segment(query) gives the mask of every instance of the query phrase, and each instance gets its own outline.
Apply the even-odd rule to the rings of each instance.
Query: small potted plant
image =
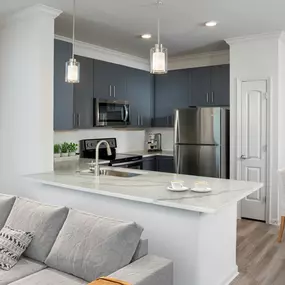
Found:
[[[79,144],[73,143],[69,143],[68,152],[69,150],[69,156],[75,156],[76,154],[77,149],[78,145]]]
[[[61,145],[61,156],[64,157],[68,157],[69,149],[69,143],[65,142],[62,144]]]
[[[56,158],[60,157],[61,153],[60,155],[61,147],[59,144],[55,144],[54,147],[54,158]]]

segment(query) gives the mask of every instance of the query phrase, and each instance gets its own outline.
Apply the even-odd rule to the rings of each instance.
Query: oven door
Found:
[[[128,102],[126,101],[116,101],[108,100],[94,99],[94,126],[122,126],[129,125],[130,123],[130,107]]]
[[[126,162],[122,163],[117,163],[117,164],[115,163],[110,166],[114,167],[128,168],[133,169],[138,169],[142,170],[143,168],[143,160],[139,160],[139,161]]]

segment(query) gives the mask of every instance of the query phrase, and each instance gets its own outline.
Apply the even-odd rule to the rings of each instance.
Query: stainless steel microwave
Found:
[[[130,124],[130,109],[129,102],[127,101],[107,100],[94,98],[93,105],[94,112],[93,121],[94,126],[125,126]]]

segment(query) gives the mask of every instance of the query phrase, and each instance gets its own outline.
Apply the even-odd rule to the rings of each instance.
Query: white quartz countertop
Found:
[[[36,174],[27,176],[28,179],[48,185],[79,191],[114,197],[122,199],[180,209],[205,213],[214,213],[218,211],[222,208],[233,203],[236,203],[262,187],[262,183],[218,179],[193,176],[172,174],[139,170],[121,168],[101,167],[119,171],[137,173],[142,175],[128,178],[108,176],[101,176],[97,179],[92,175],[80,174],[62,169],[51,173]],[[206,181],[212,189],[212,192],[200,194],[189,191],[176,193],[166,189],[171,180],[183,180],[188,188],[192,188],[197,181]]]

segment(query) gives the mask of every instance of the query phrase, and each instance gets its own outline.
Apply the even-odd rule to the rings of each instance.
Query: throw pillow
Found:
[[[7,271],[11,269],[18,261],[23,253],[27,248],[31,242],[33,238],[33,234],[29,232],[25,232],[20,230],[16,230],[6,226],[0,231],[0,268]]]

